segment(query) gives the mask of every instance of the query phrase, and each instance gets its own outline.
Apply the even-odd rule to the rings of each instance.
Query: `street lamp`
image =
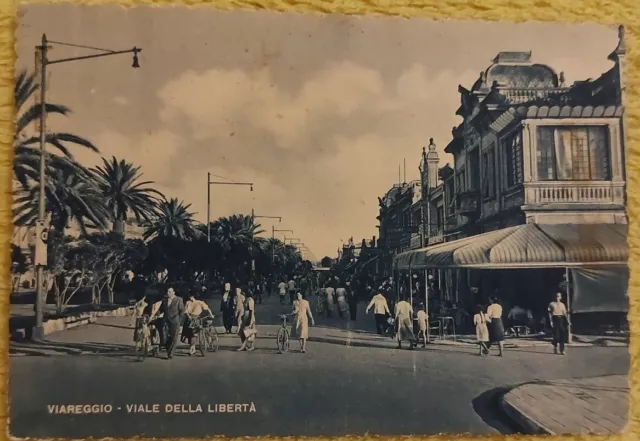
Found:
[[[273,227],[272,225],[272,238],[275,239],[275,233],[277,232],[292,233],[293,235],[294,231],[293,230],[275,229],[274,225]],[[286,240],[286,235],[285,237],[285,242]]]
[[[231,182],[211,181],[211,174],[209,171],[207,174],[207,228],[207,239],[210,243],[211,235],[210,209],[211,203],[211,185],[231,185],[250,186],[250,191],[254,191],[253,190],[254,183],[240,182]]]
[[[33,336],[36,340],[44,338],[43,319],[44,312],[43,307],[45,302],[44,281],[44,270],[47,264],[45,217],[46,219],[45,188],[46,148],[46,92],[47,66],[49,65],[122,54],[133,54],[132,68],[139,68],[138,54],[143,50],[136,47],[131,49],[118,51],[48,40],[44,33],[41,40],[41,46],[36,46],[36,58],[40,65],[40,125],[39,129],[40,141],[39,188],[39,197],[38,216],[36,224],[36,232],[41,237],[37,237],[34,263],[37,269],[36,278],[37,288],[35,309],[36,321]],[[54,44],[88,49],[101,52],[97,54],[53,60],[48,59],[48,51],[50,44]]]
[[[285,237],[285,243],[288,239],[290,241],[294,241],[294,240],[298,242],[300,242],[300,239],[298,238],[289,238]],[[290,243],[293,244],[294,244],[294,242]]]
[[[281,223],[282,219],[282,217],[278,216],[269,216],[255,215],[254,210],[253,208],[252,211],[252,218],[256,219],[257,218],[276,219],[278,219],[278,222]]]

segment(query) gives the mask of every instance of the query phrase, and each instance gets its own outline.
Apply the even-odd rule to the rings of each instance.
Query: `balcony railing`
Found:
[[[562,101],[563,97],[557,96],[568,91],[568,88],[541,89],[537,88],[500,88],[499,90],[502,95],[506,97],[509,102],[513,104],[518,104],[538,99],[542,99],[546,98],[555,97],[560,101]]]
[[[429,238],[428,239],[428,245],[432,245],[444,242],[444,232],[442,228],[440,228],[436,230],[432,230],[432,231]]]
[[[554,181],[542,182],[525,183],[525,204],[530,205],[562,203],[567,204],[578,203],[587,204],[591,203],[596,204],[615,204],[624,205],[624,183],[605,181]]]

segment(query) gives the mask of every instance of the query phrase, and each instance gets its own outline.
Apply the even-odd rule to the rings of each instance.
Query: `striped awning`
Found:
[[[628,257],[627,234],[627,226],[616,224],[568,224],[552,225],[527,224],[498,230],[400,254],[395,259],[396,268],[400,270],[434,268],[484,268],[489,269],[512,268],[545,267],[617,266],[626,265]]]

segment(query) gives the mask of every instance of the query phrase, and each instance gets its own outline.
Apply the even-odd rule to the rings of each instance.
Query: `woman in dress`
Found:
[[[475,326],[476,330],[476,334],[477,340],[479,347],[479,355],[487,355],[489,351],[487,344],[489,341],[489,331],[487,325],[487,318],[483,311],[484,308],[480,305],[476,305],[476,312],[473,318],[473,322]]]
[[[235,296],[234,300],[235,314],[235,322],[237,327],[240,328],[243,322],[245,313],[245,301],[246,299],[241,288],[237,287]]]
[[[295,321],[296,329],[296,335],[298,336],[302,353],[306,353],[306,344],[309,334],[309,318],[312,326],[314,324],[314,320],[309,303],[304,297],[302,293],[298,291],[297,296],[297,300],[294,304],[294,313],[296,317]]]
[[[137,348],[140,343],[143,339],[142,329],[145,312],[147,308],[148,304],[146,301],[146,295],[143,295],[137,303],[135,304],[132,318],[134,327],[134,341]]]
[[[257,331],[256,327],[255,304],[252,293],[248,293],[246,301],[247,305],[246,309],[243,315],[242,323],[239,330],[239,334],[242,344],[238,351],[251,351],[255,350],[255,340]]]
[[[346,315],[348,310],[347,298],[346,300],[347,293],[346,290],[343,286],[339,286],[336,290],[336,295],[338,304],[338,308],[339,317],[343,319]]]
[[[402,340],[408,340],[410,344],[410,349],[413,349],[415,344],[415,339],[413,331],[413,309],[409,302],[403,299],[395,305],[395,322],[397,326],[397,332],[396,336],[398,343],[398,349],[402,349]]]
[[[231,290],[231,286],[229,283],[225,283],[224,292],[222,296],[221,305],[221,311],[223,319],[223,325],[227,334],[231,334],[234,322],[235,313],[234,306],[234,301],[233,296]]]
[[[554,348],[554,353],[558,355],[558,348],[561,355],[565,355],[565,344],[568,339],[568,313],[565,305],[562,301],[562,293],[558,292],[556,295],[556,300],[549,304],[548,309],[550,322],[553,332],[553,339],[552,343]]]
[[[498,343],[499,347],[499,356],[503,356],[504,342],[504,327],[502,319],[503,308],[498,302],[497,298],[495,295],[490,298],[490,303],[486,314],[488,321],[489,339],[490,343],[489,348],[494,343]]]
[[[335,291],[331,283],[332,282],[328,282],[325,289],[326,297],[326,310],[327,316],[328,318],[332,317],[332,315],[334,307],[334,297]]]

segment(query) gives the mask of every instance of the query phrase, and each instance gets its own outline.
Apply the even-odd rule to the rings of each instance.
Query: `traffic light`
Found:
[[[47,249],[48,229],[46,226],[44,221],[37,221],[36,223],[35,252],[34,261],[33,263],[37,266],[47,266]]]

